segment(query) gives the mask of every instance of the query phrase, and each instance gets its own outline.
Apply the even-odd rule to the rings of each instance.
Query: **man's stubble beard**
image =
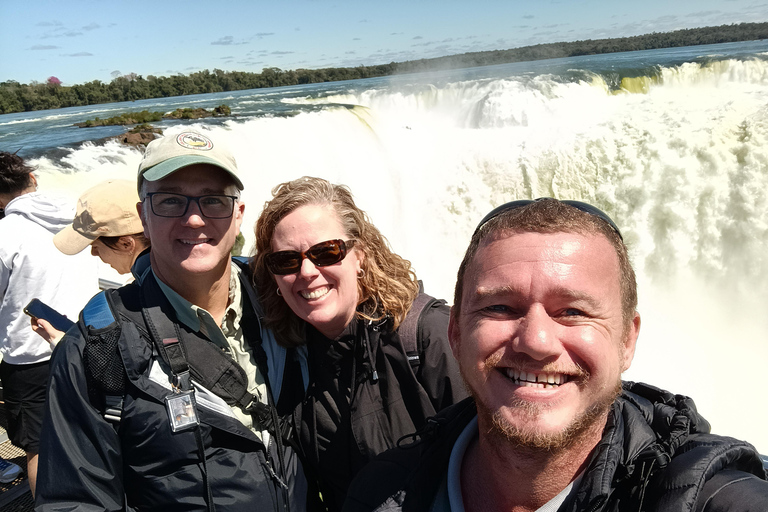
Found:
[[[607,414],[616,399],[622,393],[622,383],[619,377],[612,389],[575,418],[571,422],[564,430],[554,433],[520,427],[509,423],[500,410],[494,411],[483,403],[478,395],[469,385],[464,373],[464,369],[460,367],[465,386],[475,400],[481,424],[490,426],[488,433],[491,437],[516,447],[538,452],[556,453],[568,450],[586,438],[595,435],[596,430],[602,432]],[[523,412],[526,418],[533,420],[546,411],[548,407],[515,398],[507,406]],[[579,374],[576,385],[583,388],[591,377],[586,370],[579,368]],[[493,372],[492,368],[499,360],[493,356],[485,362],[486,369]]]
[[[501,411],[491,411],[478,402],[478,415],[483,415],[491,427],[489,434],[517,447],[537,451],[544,451],[552,453],[563,452],[579,444],[582,440],[595,434],[597,430],[602,431],[605,424],[605,418],[612,405],[621,392],[621,381],[619,380],[611,393],[607,395],[584,411],[577,417],[562,431],[553,433],[523,428],[510,424],[503,415]],[[527,416],[533,419],[544,411],[542,407],[521,400],[511,406],[525,411]]]

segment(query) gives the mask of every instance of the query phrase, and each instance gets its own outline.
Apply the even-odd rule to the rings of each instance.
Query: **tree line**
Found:
[[[437,58],[416,60],[397,64],[397,73],[409,73],[427,71],[438,69],[456,69],[528,61],[610,53],[726,43],[731,42],[759,40],[768,38],[768,23],[742,23],[737,24],[679,30],[665,33],[654,33],[637,36],[617,38],[541,44],[505,50],[475,52]]]
[[[58,79],[51,77],[44,83],[21,84],[15,81],[0,82],[0,114],[167,97],[349,80],[419,72],[482,66],[517,62],[607,53],[756,40],[768,38],[768,23],[742,23],[620,38],[541,44],[511,49],[468,53],[452,56],[377,65],[339,68],[283,70],[273,67],[263,69],[261,73],[235,71],[229,72],[218,69],[201,71],[185,75],[143,77],[134,73],[114,78],[109,84],[98,80],[71,86],[62,86]]]

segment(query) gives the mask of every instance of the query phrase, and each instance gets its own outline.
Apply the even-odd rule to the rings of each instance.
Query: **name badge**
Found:
[[[188,391],[179,391],[165,397],[166,407],[169,415],[170,425],[173,432],[178,432],[193,429],[200,424],[196,412],[194,393],[193,389]]]

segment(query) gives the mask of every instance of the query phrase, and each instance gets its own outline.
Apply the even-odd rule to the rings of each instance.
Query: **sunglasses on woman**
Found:
[[[312,246],[305,251],[280,251],[269,254],[265,257],[266,266],[271,273],[277,275],[287,275],[299,272],[304,259],[309,259],[316,267],[322,267],[335,264],[343,260],[346,256],[349,250],[354,246],[355,240],[350,240],[346,241],[339,239],[335,239],[318,243]]]

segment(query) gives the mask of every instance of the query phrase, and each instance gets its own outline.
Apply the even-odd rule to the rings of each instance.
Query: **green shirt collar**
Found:
[[[210,340],[223,348],[227,347],[228,343],[219,322],[214,319],[208,311],[189,302],[154,275],[159,286],[173,308],[179,322],[185,325],[195,332],[200,332]],[[230,262],[231,270],[229,288],[229,299],[230,304],[225,311],[225,317],[221,320],[223,324],[228,320],[234,324],[235,330],[239,325],[239,318],[242,313],[242,299],[240,291],[240,268],[235,264]],[[228,325],[231,331],[233,326]]]

